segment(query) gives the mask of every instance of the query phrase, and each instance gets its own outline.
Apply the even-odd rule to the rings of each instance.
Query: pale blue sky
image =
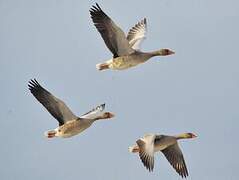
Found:
[[[163,179],[171,180],[180,179],[162,154],[156,155],[155,172],[149,173],[142,165],[137,155],[130,154],[127,148],[145,133],[150,132],[169,134],[176,134],[184,132],[194,132],[198,135],[197,139],[180,142],[182,147],[189,172],[189,179],[196,180],[233,180],[238,178],[239,156],[238,132],[239,124],[239,60],[238,56],[239,28],[239,2],[235,0],[201,0],[119,1],[101,0],[97,1],[105,12],[119,25],[126,31],[137,22],[146,16],[148,23],[148,36],[142,47],[144,51],[162,48],[170,48],[176,52],[174,56],[160,58],[156,57],[145,64],[125,71],[112,71],[98,72],[94,65],[112,57],[91,21],[88,10],[96,1],[76,0],[0,0],[0,80],[1,86],[0,101],[0,135],[1,139],[0,158],[0,173],[1,179],[14,180],[46,180],[50,179],[67,180],[79,179],[110,180],[128,180]],[[27,89],[27,81],[32,78],[37,78],[40,83],[55,95],[65,101],[74,112],[79,115],[84,113],[100,103],[106,102],[106,109],[115,113],[117,117],[109,121],[96,122],[92,127],[81,134],[69,139],[46,139],[43,134],[46,130],[57,127],[57,122],[50,115],[34,98]]]

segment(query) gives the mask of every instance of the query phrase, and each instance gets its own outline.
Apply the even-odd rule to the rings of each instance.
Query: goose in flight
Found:
[[[154,134],[146,134],[144,137],[137,140],[135,145],[129,147],[129,151],[133,153],[139,153],[139,156],[143,164],[149,171],[153,171],[154,167],[154,153],[161,151],[169,162],[179,175],[183,178],[188,176],[188,172],[182,151],[181,151],[177,142],[177,140],[182,139],[187,139],[194,138],[198,137],[195,134],[191,133],[185,133],[175,136],[162,135]]]
[[[161,49],[156,51],[150,52],[144,52],[140,51],[140,45],[146,37],[147,23],[145,18],[139,22],[133,27],[130,30],[127,36],[123,32],[120,27],[118,27],[108,15],[104,13],[100,6],[96,3],[90,10],[90,14],[94,24],[101,35],[106,45],[113,55],[113,58],[103,63],[97,64],[96,67],[99,70],[111,69],[114,70],[122,70],[130,68],[142,63],[146,62],[148,60],[152,57],[157,56],[165,56],[170,55],[175,53],[171,49]]]
[[[30,80],[28,86],[30,91],[33,95],[48,111],[59,123],[59,126],[53,130],[52,130],[45,132],[45,134],[48,138],[59,137],[67,138],[76,135],[80,133],[91,126],[96,120],[104,119],[108,119],[114,117],[114,114],[110,112],[104,112],[105,104],[102,104],[98,106],[90,111],[79,117],[76,116],[67,106],[64,102],[53,95],[39,84],[35,78],[34,80]]]

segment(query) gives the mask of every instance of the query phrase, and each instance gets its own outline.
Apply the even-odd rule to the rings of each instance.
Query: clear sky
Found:
[[[0,178],[10,180],[46,180],[50,179],[67,180],[79,179],[110,180],[143,180],[147,179],[156,180],[162,179],[173,180],[180,178],[162,155],[157,153],[154,172],[150,173],[144,168],[137,155],[128,153],[128,146],[132,145],[140,137],[149,132],[173,135],[185,132],[193,132],[199,135],[197,139],[184,141],[180,143],[187,165],[190,174],[188,179],[197,180],[233,180],[238,179],[239,156],[238,132],[239,128],[239,59],[238,55],[239,29],[239,2],[235,0],[199,0],[119,1],[101,0],[97,1],[104,11],[119,25],[126,31],[137,22],[145,17],[148,21],[148,31],[147,38],[142,47],[145,52],[162,48],[170,48],[176,52],[174,56],[160,58],[156,57],[144,64],[125,71],[108,71],[100,72],[95,69],[95,64],[111,58],[111,54],[91,21],[88,10],[96,1],[76,0],[0,0],[0,82],[1,86],[0,101],[0,135],[1,139],[0,158]],[[43,134],[46,130],[55,128],[57,123],[29,92],[26,84],[31,78],[35,78],[47,89],[55,95],[65,101],[70,108],[79,116],[99,104],[106,102],[106,109],[115,113],[116,117],[110,121],[99,121],[80,135],[67,139],[46,139]]]

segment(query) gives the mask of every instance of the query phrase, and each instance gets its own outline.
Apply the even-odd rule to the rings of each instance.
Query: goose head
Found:
[[[196,138],[198,136],[193,133],[186,133],[187,138]]]
[[[195,138],[198,136],[193,133],[184,133],[179,135],[178,134],[177,139],[188,139]]]
[[[169,49],[160,49],[158,52],[160,56],[166,56],[170,55],[175,54],[175,52]]]

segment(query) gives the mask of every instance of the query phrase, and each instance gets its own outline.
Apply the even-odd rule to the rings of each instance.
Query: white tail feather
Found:
[[[97,64],[96,65],[96,69],[99,70],[101,69],[101,63]]]
[[[54,130],[50,130],[45,132],[44,135],[49,138],[51,138],[56,137],[57,133],[56,129]]]
[[[131,146],[128,148],[129,152],[131,152],[132,153],[134,148],[135,147]]]
[[[97,70],[101,70],[100,71],[102,70],[109,69],[109,63],[107,62],[105,63],[100,63],[96,65]]]
[[[135,145],[131,146],[128,148],[129,152],[134,153],[139,152],[139,148],[138,145]]]

